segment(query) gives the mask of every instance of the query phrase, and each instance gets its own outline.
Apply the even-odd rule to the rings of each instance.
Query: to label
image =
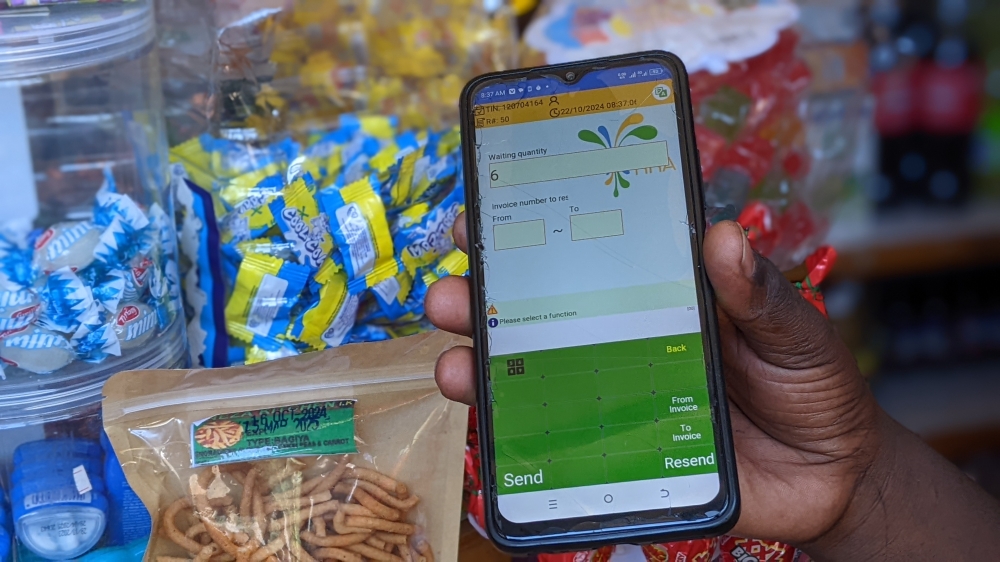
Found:
[[[263,337],[269,336],[272,323],[283,305],[288,282],[285,280],[270,274],[264,274],[260,285],[251,306],[247,325],[250,331]]]
[[[85,494],[92,491],[93,487],[85,468],[82,464],[73,469],[73,477],[76,488],[79,494]]]
[[[192,466],[207,466],[236,462],[287,457],[344,454],[357,452],[354,436],[354,400],[340,400],[221,415],[191,424]]]

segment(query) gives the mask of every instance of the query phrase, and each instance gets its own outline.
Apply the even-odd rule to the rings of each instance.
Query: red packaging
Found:
[[[710,562],[717,546],[717,539],[704,539],[700,540],[694,540],[642,546],[642,550],[648,562]]]
[[[779,542],[764,541],[753,539],[746,539],[734,537],[723,537],[719,544],[719,556],[716,560],[720,562],[794,562],[797,550],[793,547]]]
[[[610,562],[615,549],[612,545],[608,547],[604,547],[596,551],[570,553],[552,554],[540,554],[537,558],[538,562]]]

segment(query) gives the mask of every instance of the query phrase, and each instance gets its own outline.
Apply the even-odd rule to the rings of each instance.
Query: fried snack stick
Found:
[[[368,517],[376,517],[375,513],[362,505],[350,503],[345,503],[340,506],[338,511],[346,515],[354,515]]]
[[[351,472],[351,475],[360,480],[371,482],[396,495],[397,497],[404,498],[408,495],[408,487],[404,484],[388,476],[382,474],[374,470],[358,467],[354,467]]]
[[[203,523],[198,523],[188,528],[183,534],[187,537],[193,539],[200,535],[207,533],[206,529]]]
[[[383,519],[372,518],[370,517],[346,516],[346,525],[352,527],[382,531],[406,535],[413,535],[416,529],[414,525],[405,523],[387,521]]]
[[[201,516],[202,523],[205,525],[206,530],[216,544],[225,552],[234,556],[239,560],[240,548],[228,537],[226,533],[205,516]]]
[[[400,545],[404,545],[404,546],[408,544],[408,537],[404,535],[400,534],[396,534],[384,532],[376,532],[375,537],[379,538],[389,544]]]
[[[335,492],[346,495],[349,499],[352,498],[358,501],[362,505],[376,514],[377,516],[390,521],[397,521],[402,517],[400,512],[381,503],[364,490],[360,488],[353,487],[345,483],[337,485],[334,489]]]
[[[349,468],[348,463],[350,459],[344,458],[329,474],[318,476],[306,482],[302,485],[302,494],[307,495],[314,491],[322,491],[331,489],[339,482]]]
[[[279,537],[265,546],[259,549],[251,555],[250,562],[263,562],[278,553],[284,548],[286,543],[285,538]]]
[[[170,505],[165,512],[163,518],[163,526],[168,538],[182,548],[194,554],[199,553],[203,547],[199,542],[193,540],[177,529],[175,519],[176,515],[183,509],[188,509],[192,507],[191,499],[184,497],[177,500]]]
[[[435,560],[432,549],[429,544],[426,540],[421,539],[416,543],[415,547],[417,551],[421,556],[418,558],[418,562],[434,562]]]
[[[338,510],[333,519],[333,526],[336,533],[340,535],[363,534],[367,535],[373,532],[369,529],[355,528],[347,526],[345,522],[346,520],[346,512],[344,511],[342,505],[342,509]]]
[[[219,551],[219,547],[214,544],[209,544],[202,548],[196,556],[194,557],[193,562],[207,562]]]
[[[323,537],[327,536],[327,531],[326,522],[323,517],[314,517],[311,521],[311,528],[314,529],[314,533],[319,537]]]
[[[374,536],[370,536],[363,542],[366,544],[384,551],[386,547],[386,542]]]
[[[379,562],[402,562],[402,559],[392,554],[366,544],[358,544],[347,547],[349,550],[355,552],[364,556],[365,558]]]
[[[404,499],[400,499],[393,496],[382,488],[370,482],[361,480],[348,480],[347,484],[353,485],[366,491],[379,501],[391,507],[402,511],[406,511],[413,508],[420,500],[419,496],[411,495]]]
[[[244,518],[250,517],[252,513],[255,487],[258,471],[257,467],[252,467],[246,474],[243,480],[243,494],[240,502],[239,515]]]
[[[363,562],[363,558],[359,555],[339,548],[334,548],[322,548],[315,551],[315,557],[320,560],[334,560],[342,562]]]
[[[323,492],[296,499],[290,499],[286,501],[277,501],[270,503],[265,503],[264,512],[269,515],[277,511],[285,511],[295,507],[304,508],[326,502],[332,500],[332,494],[328,490]]]
[[[157,562],[191,562],[191,559],[187,558],[176,557],[164,556],[157,556]]]
[[[413,562],[413,557],[410,548],[406,543],[402,545],[396,545],[397,551],[404,562]]]
[[[345,547],[364,542],[370,535],[366,533],[339,535],[320,537],[313,533],[305,531],[300,534],[300,538],[305,542],[318,547]]]
[[[286,515],[284,518],[271,520],[269,526],[269,531],[274,532],[279,531],[286,526],[298,528],[301,524],[310,519],[316,517],[332,512],[337,511],[340,505],[339,501],[333,500],[321,504],[313,505],[311,509],[305,509],[290,517]]]

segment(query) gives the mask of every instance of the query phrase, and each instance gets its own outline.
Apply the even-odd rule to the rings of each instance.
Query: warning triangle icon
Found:
[[[491,305],[488,310],[487,313],[489,315],[496,315],[499,313],[498,312],[494,305]]]

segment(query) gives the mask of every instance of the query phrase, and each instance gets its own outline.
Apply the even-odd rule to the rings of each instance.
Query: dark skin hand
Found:
[[[739,224],[723,223],[709,230],[705,242],[705,267],[716,294],[721,330],[724,364],[742,499],[742,514],[732,534],[795,544],[821,560],[1000,560],[1000,505],[912,434],[891,420],[877,405],[852,356],[825,318],[799,295],[770,262],[752,251]],[[440,329],[471,336],[469,279],[450,277],[433,284],[427,296],[426,314]],[[474,405],[476,389],[473,349],[459,346],[440,356],[435,376],[443,394],[453,400]],[[455,239],[460,248],[467,249],[466,224],[462,217],[456,222]]]

